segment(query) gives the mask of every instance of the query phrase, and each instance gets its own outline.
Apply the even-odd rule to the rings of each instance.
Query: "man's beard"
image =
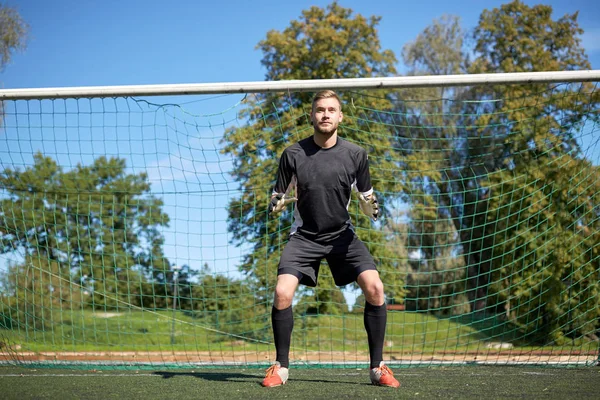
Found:
[[[315,131],[321,134],[326,135],[330,135],[334,133],[337,129],[337,125],[335,125],[332,123],[328,125],[322,126],[320,126],[317,122],[314,126]]]

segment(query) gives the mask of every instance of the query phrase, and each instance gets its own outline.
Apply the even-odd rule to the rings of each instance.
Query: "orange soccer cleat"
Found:
[[[382,386],[393,387],[395,388],[400,387],[400,383],[395,377],[394,379],[393,373],[382,361],[379,366],[370,370],[370,375],[371,381],[373,385]]]
[[[287,368],[281,367],[280,363],[276,362],[275,364],[270,367],[266,370],[266,375],[262,382],[262,386],[267,387],[274,387],[278,386],[283,385],[287,382],[289,373]]]

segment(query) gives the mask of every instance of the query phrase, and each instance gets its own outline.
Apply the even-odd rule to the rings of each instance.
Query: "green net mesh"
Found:
[[[242,95],[52,99],[3,101],[0,145],[0,361],[25,365],[188,366],[238,365],[263,367],[275,359],[270,316],[278,258],[286,243],[293,218],[292,208],[276,219],[267,214],[267,202],[274,183],[279,155],[286,146],[313,133],[309,120],[311,92]],[[596,83],[572,83],[358,91],[342,91],[344,119],[339,135],[368,149],[373,184],[384,213],[376,224],[361,214],[355,198],[349,208],[356,231],[376,259],[385,288],[388,316],[384,358],[391,365],[485,364],[596,365],[600,352],[600,171],[599,92]],[[364,298],[356,285],[337,288],[324,262],[317,288],[300,288],[295,298],[291,361],[293,366],[366,366],[369,358],[363,320]]]

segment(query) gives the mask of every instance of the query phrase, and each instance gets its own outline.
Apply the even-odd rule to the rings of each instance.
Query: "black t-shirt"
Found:
[[[327,241],[337,237],[348,228],[353,229],[348,212],[352,188],[365,194],[370,194],[372,190],[367,154],[364,149],[339,137],[335,146],[326,149],[319,147],[311,136],[296,143],[285,149],[280,159],[277,180],[274,191],[278,193],[290,192],[291,187],[296,186],[296,196],[298,200],[294,213],[294,222],[292,226],[291,234],[298,232],[304,236],[317,241]]]

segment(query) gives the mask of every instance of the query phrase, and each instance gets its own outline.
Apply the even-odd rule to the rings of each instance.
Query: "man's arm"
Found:
[[[379,218],[379,207],[377,199],[372,187],[371,182],[369,163],[367,153],[363,150],[359,154],[356,189],[358,193],[360,207],[362,212],[375,221]]]
[[[278,214],[284,210],[288,204],[297,201],[296,197],[290,196],[289,194],[295,185],[295,177],[286,151],[282,155],[279,163],[277,179],[268,207],[269,214],[274,215]]]

